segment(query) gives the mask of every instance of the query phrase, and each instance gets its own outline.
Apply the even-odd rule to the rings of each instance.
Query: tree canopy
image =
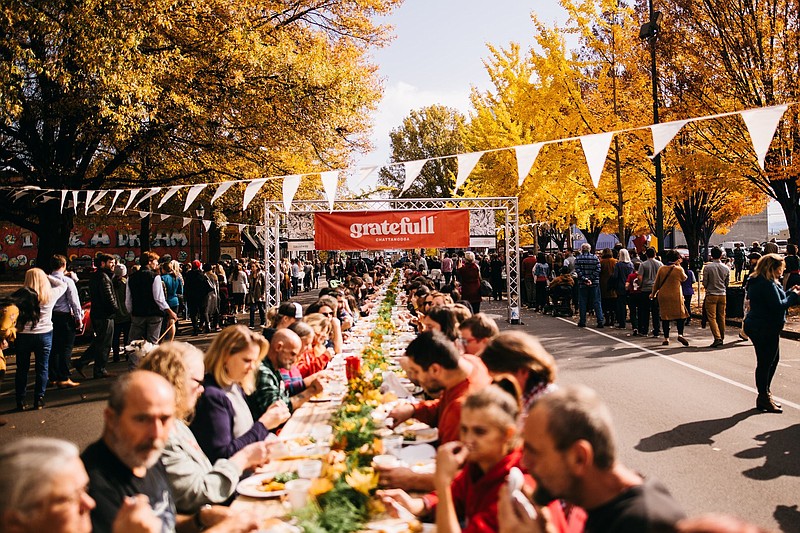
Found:
[[[389,13],[402,0],[298,1],[212,0],[192,2],[126,0],[121,3],[96,0],[81,2],[3,0],[0,17],[0,178],[5,184],[56,189],[104,189],[243,179],[344,167],[354,152],[368,148],[369,115],[381,93],[375,66],[369,62],[368,50],[388,42],[388,29],[374,22],[378,16]],[[29,195],[15,202],[10,194],[0,196],[0,216],[38,234],[46,253],[65,249],[72,222],[70,213],[60,213],[59,202]]]

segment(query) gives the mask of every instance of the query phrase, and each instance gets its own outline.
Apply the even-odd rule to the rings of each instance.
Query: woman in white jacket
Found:
[[[14,293],[14,298],[19,302],[20,314],[18,321],[22,326],[18,331],[16,340],[17,368],[15,379],[17,412],[26,409],[25,399],[31,357],[32,353],[35,360],[35,376],[34,409],[44,409],[44,396],[48,380],[48,370],[53,331],[52,314],[55,303],[67,290],[67,284],[51,276],[47,276],[42,269],[32,268],[26,272],[23,288]]]
[[[233,296],[233,301],[236,313],[243,313],[244,311],[245,297],[249,290],[249,283],[248,274],[241,264],[237,264],[233,272],[230,277],[231,289]]]

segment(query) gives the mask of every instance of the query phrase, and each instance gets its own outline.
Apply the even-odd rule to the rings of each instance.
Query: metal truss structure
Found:
[[[332,211],[341,212],[366,211],[445,210],[467,209],[472,210],[489,210],[500,213],[504,219],[498,227],[504,228],[506,242],[506,272],[508,299],[507,320],[513,324],[519,323],[520,293],[521,282],[520,273],[518,197],[491,197],[489,198],[404,198],[382,199],[359,199],[336,201]],[[281,223],[286,213],[283,202],[264,202],[265,246],[265,263],[267,267],[267,276],[266,299],[268,307],[278,305],[280,298],[280,237]],[[330,212],[330,207],[326,200],[292,202],[290,213],[303,213]]]

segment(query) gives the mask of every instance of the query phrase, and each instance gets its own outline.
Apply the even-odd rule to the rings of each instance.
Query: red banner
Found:
[[[470,218],[468,210],[446,210],[442,211],[367,211],[359,212],[319,213],[315,214],[315,249],[320,250],[376,250],[447,247],[468,247]]]

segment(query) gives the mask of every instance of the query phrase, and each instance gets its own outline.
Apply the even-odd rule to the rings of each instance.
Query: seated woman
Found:
[[[203,383],[205,390],[197,403],[196,413],[190,427],[203,451],[211,461],[230,457],[249,444],[266,439],[269,431],[287,420],[290,414],[284,402],[274,402],[256,422],[244,397],[255,389],[255,370],[267,352],[269,345],[264,337],[242,325],[234,325],[226,328],[215,337],[205,356],[205,367],[208,372]]]
[[[422,318],[421,323],[426,331],[430,330],[442,332],[447,338],[456,343],[460,337],[457,318],[455,312],[451,307],[441,306],[433,306],[428,308],[426,313]]]
[[[320,313],[314,313],[306,316],[302,321],[312,328],[314,334],[310,346],[299,356],[297,364],[302,376],[306,378],[319,372],[325,369],[330,361],[332,356],[332,350],[328,348],[327,341],[331,333],[332,329],[331,319]]]
[[[303,358],[309,358],[309,356],[312,360],[316,357],[313,354],[313,344],[315,337],[315,333],[314,329],[304,321],[291,324],[288,329],[296,333],[301,341],[301,350],[296,363],[292,365],[289,369],[281,368],[278,369],[290,396],[294,396],[305,390],[313,382],[317,379],[316,372],[310,373],[308,365]],[[302,372],[300,367],[301,363],[304,364]]]
[[[516,399],[496,386],[491,386],[467,397],[462,407],[460,440],[441,445],[437,451],[435,481],[436,492],[415,499],[400,489],[385,490],[378,493],[389,507],[400,505],[419,517],[434,512],[437,533],[467,532],[472,533],[496,532],[498,528],[497,510],[499,489],[505,484],[508,473],[514,467],[521,469],[522,452],[517,442],[516,422],[518,403]],[[560,502],[556,501],[547,506],[557,531],[581,531],[586,518],[583,512],[573,512],[568,520],[565,516]],[[533,480],[526,476],[526,485],[533,487]]]
[[[341,354],[344,341],[341,322],[336,316],[337,302],[335,297],[329,295],[327,296],[321,296],[318,301],[307,309],[306,314],[319,313],[330,319],[331,326],[331,330],[328,341],[326,343],[326,348],[332,348],[335,354]]]
[[[292,324],[301,319],[303,315],[302,308],[299,303],[289,302],[283,302],[280,305],[269,310],[267,316],[269,327],[263,328],[263,334],[267,341],[271,341],[272,337],[277,330],[289,327]]]
[[[241,477],[246,470],[264,464],[268,457],[268,450],[264,441],[253,442],[232,455],[229,459],[218,459],[213,465],[202,451],[194,435],[187,425],[193,416],[196,404],[203,391],[204,363],[203,353],[197,348],[185,342],[169,342],[159,346],[149,353],[140,366],[144,370],[152,371],[162,376],[174,386],[176,400],[176,419],[161,457],[178,513],[195,514],[205,504],[223,504],[231,498]]]
[[[481,359],[493,377],[501,375],[515,379],[522,394],[522,412],[524,417],[533,402],[541,395],[553,389],[557,371],[555,360],[541,345],[535,337],[520,331],[506,331],[501,333],[491,341],[481,354]]]

